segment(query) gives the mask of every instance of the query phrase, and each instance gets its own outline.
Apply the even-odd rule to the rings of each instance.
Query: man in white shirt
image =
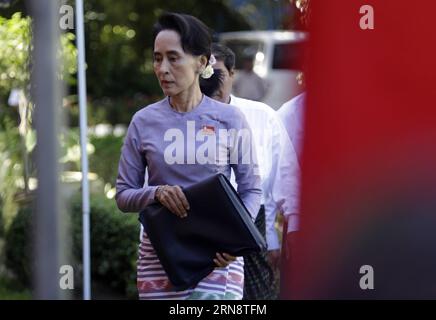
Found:
[[[278,116],[282,122],[295,149],[300,163],[301,165],[301,157],[303,141],[304,133],[304,116],[306,96],[306,92],[303,92],[282,105],[277,111]]]
[[[212,53],[217,61],[213,66],[214,70],[219,70],[222,78],[222,84],[211,97],[215,99],[238,107],[245,116],[253,134],[262,183],[263,197],[261,210],[256,218],[256,224],[262,231],[266,230],[266,236],[268,247],[268,253],[267,257],[269,265],[260,256],[254,257],[254,261],[250,261],[252,257],[245,257],[246,284],[244,288],[244,299],[275,299],[274,276],[272,270],[278,270],[280,258],[280,247],[278,235],[275,227],[276,215],[278,210],[282,211],[286,216],[293,215],[298,215],[298,197],[299,167],[296,153],[281,122],[278,118],[275,111],[264,103],[240,98],[231,95],[232,86],[234,75],[235,56],[231,50],[223,45],[212,44]],[[232,183],[236,185],[234,177],[232,174]]]
[[[277,112],[277,113],[287,132],[298,155],[299,164],[301,165],[301,158],[304,134],[304,117],[305,109],[306,93],[304,92],[283,104]],[[283,237],[283,247],[281,270],[289,270],[289,266],[292,258],[292,250],[295,246],[296,231],[298,231],[298,216],[290,216],[285,225],[287,230]],[[281,282],[281,297],[289,297],[290,295],[287,291],[290,289],[285,285],[290,282],[289,278],[289,272],[282,273]],[[298,208],[296,212],[300,212]]]
[[[243,69],[239,71],[235,78],[233,82],[233,92],[240,97],[252,100],[260,101],[264,98],[267,93],[267,88],[266,84],[262,78],[253,71],[253,62],[255,58],[254,56],[245,56],[243,59]]]

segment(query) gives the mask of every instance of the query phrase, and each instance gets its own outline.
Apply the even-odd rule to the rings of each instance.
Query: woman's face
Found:
[[[155,73],[159,81],[161,88],[166,96],[174,96],[190,89],[193,85],[198,84],[198,75],[205,68],[206,60],[206,56],[198,57],[194,56],[188,53],[185,53],[181,45],[180,37],[178,33],[172,30],[162,30],[156,37],[154,45],[154,62],[153,64]]]

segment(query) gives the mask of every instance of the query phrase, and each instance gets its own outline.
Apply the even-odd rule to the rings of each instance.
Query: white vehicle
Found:
[[[307,38],[307,33],[296,31],[243,31],[241,32],[233,32],[221,33],[219,38],[221,43],[232,49],[236,56],[236,77],[238,76],[237,72],[242,68],[242,60],[248,56],[252,56],[254,60],[254,65],[253,70],[266,82],[267,90],[266,96],[261,100],[276,110],[284,103],[300,93],[303,90],[297,81],[297,75],[301,71],[302,55],[302,45]]]

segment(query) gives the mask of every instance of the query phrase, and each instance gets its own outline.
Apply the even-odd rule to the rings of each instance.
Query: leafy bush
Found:
[[[16,281],[10,279],[2,276],[0,276],[0,300],[28,300],[32,299],[32,296],[30,291],[26,289],[18,288],[20,287],[16,282]]]
[[[89,160],[89,171],[97,174],[105,183],[109,183],[113,186],[116,180],[118,169],[118,164],[124,137],[112,134],[108,134],[104,136],[89,135],[88,145],[87,148]],[[63,164],[65,170],[78,171],[80,170],[80,134],[78,128],[70,128],[64,132],[61,138],[61,161]]]
[[[89,163],[90,171],[97,173],[98,176],[103,179],[105,183],[110,183],[112,186],[115,185],[118,169],[118,164],[121,152],[121,148],[123,143],[123,137],[119,137],[112,135],[106,135],[108,136],[100,137],[92,136],[89,141],[93,145],[95,149],[93,154],[89,157]]]
[[[4,221],[2,209],[3,205],[2,207],[2,200],[0,197],[0,237],[1,239],[4,235]],[[1,251],[0,254],[1,256]]]
[[[105,284],[131,298],[137,298],[136,283],[136,268],[137,250],[139,239],[139,223],[135,214],[127,215],[121,214],[114,201],[101,196],[93,196],[90,205],[91,245],[91,273],[94,280]],[[32,217],[33,211],[28,208],[20,210],[7,232],[5,248],[6,254],[6,265],[16,276],[20,284],[24,286],[29,286],[31,281],[32,225]],[[76,196],[71,201],[70,210],[73,250],[73,267],[76,272],[82,270],[82,207],[80,197]],[[78,292],[82,284],[79,273],[75,279],[75,288]]]
[[[32,236],[32,226],[31,222],[32,214],[32,209],[28,208],[20,209],[6,233],[5,242],[6,267],[12,271],[17,278],[19,285],[28,286],[31,282],[31,272],[32,264],[31,266],[32,244],[33,243]]]
[[[136,287],[136,270],[137,250],[139,239],[139,223],[135,214],[121,214],[114,201],[101,196],[92,198],[91,205],[90,221],[91,227],[91,271],[95,278],[107,284],[111,287],[126,293],[128,297],[132,297],[137,296]],[[73,232],[74,254],[78,261],[82,261],[82,212],[81,203],[79,198],[75,198],[71,206]]]

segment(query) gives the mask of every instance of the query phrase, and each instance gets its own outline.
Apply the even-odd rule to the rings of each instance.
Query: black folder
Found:
[[[254,252],[266,250],[266,242],[256,227],[248,211],[239,196],[226,177],[222,174],[217,174],[191,186],[182,189],[190,205],[190,209],[186,218],[180,218],[159,203],[155,203],[146,207],[140,214],[139,219],[143,226],[170,281],[177,292],[193,287],[217,267],[213,261],[217,253],[228,253],[234,256],[241,256]]]

